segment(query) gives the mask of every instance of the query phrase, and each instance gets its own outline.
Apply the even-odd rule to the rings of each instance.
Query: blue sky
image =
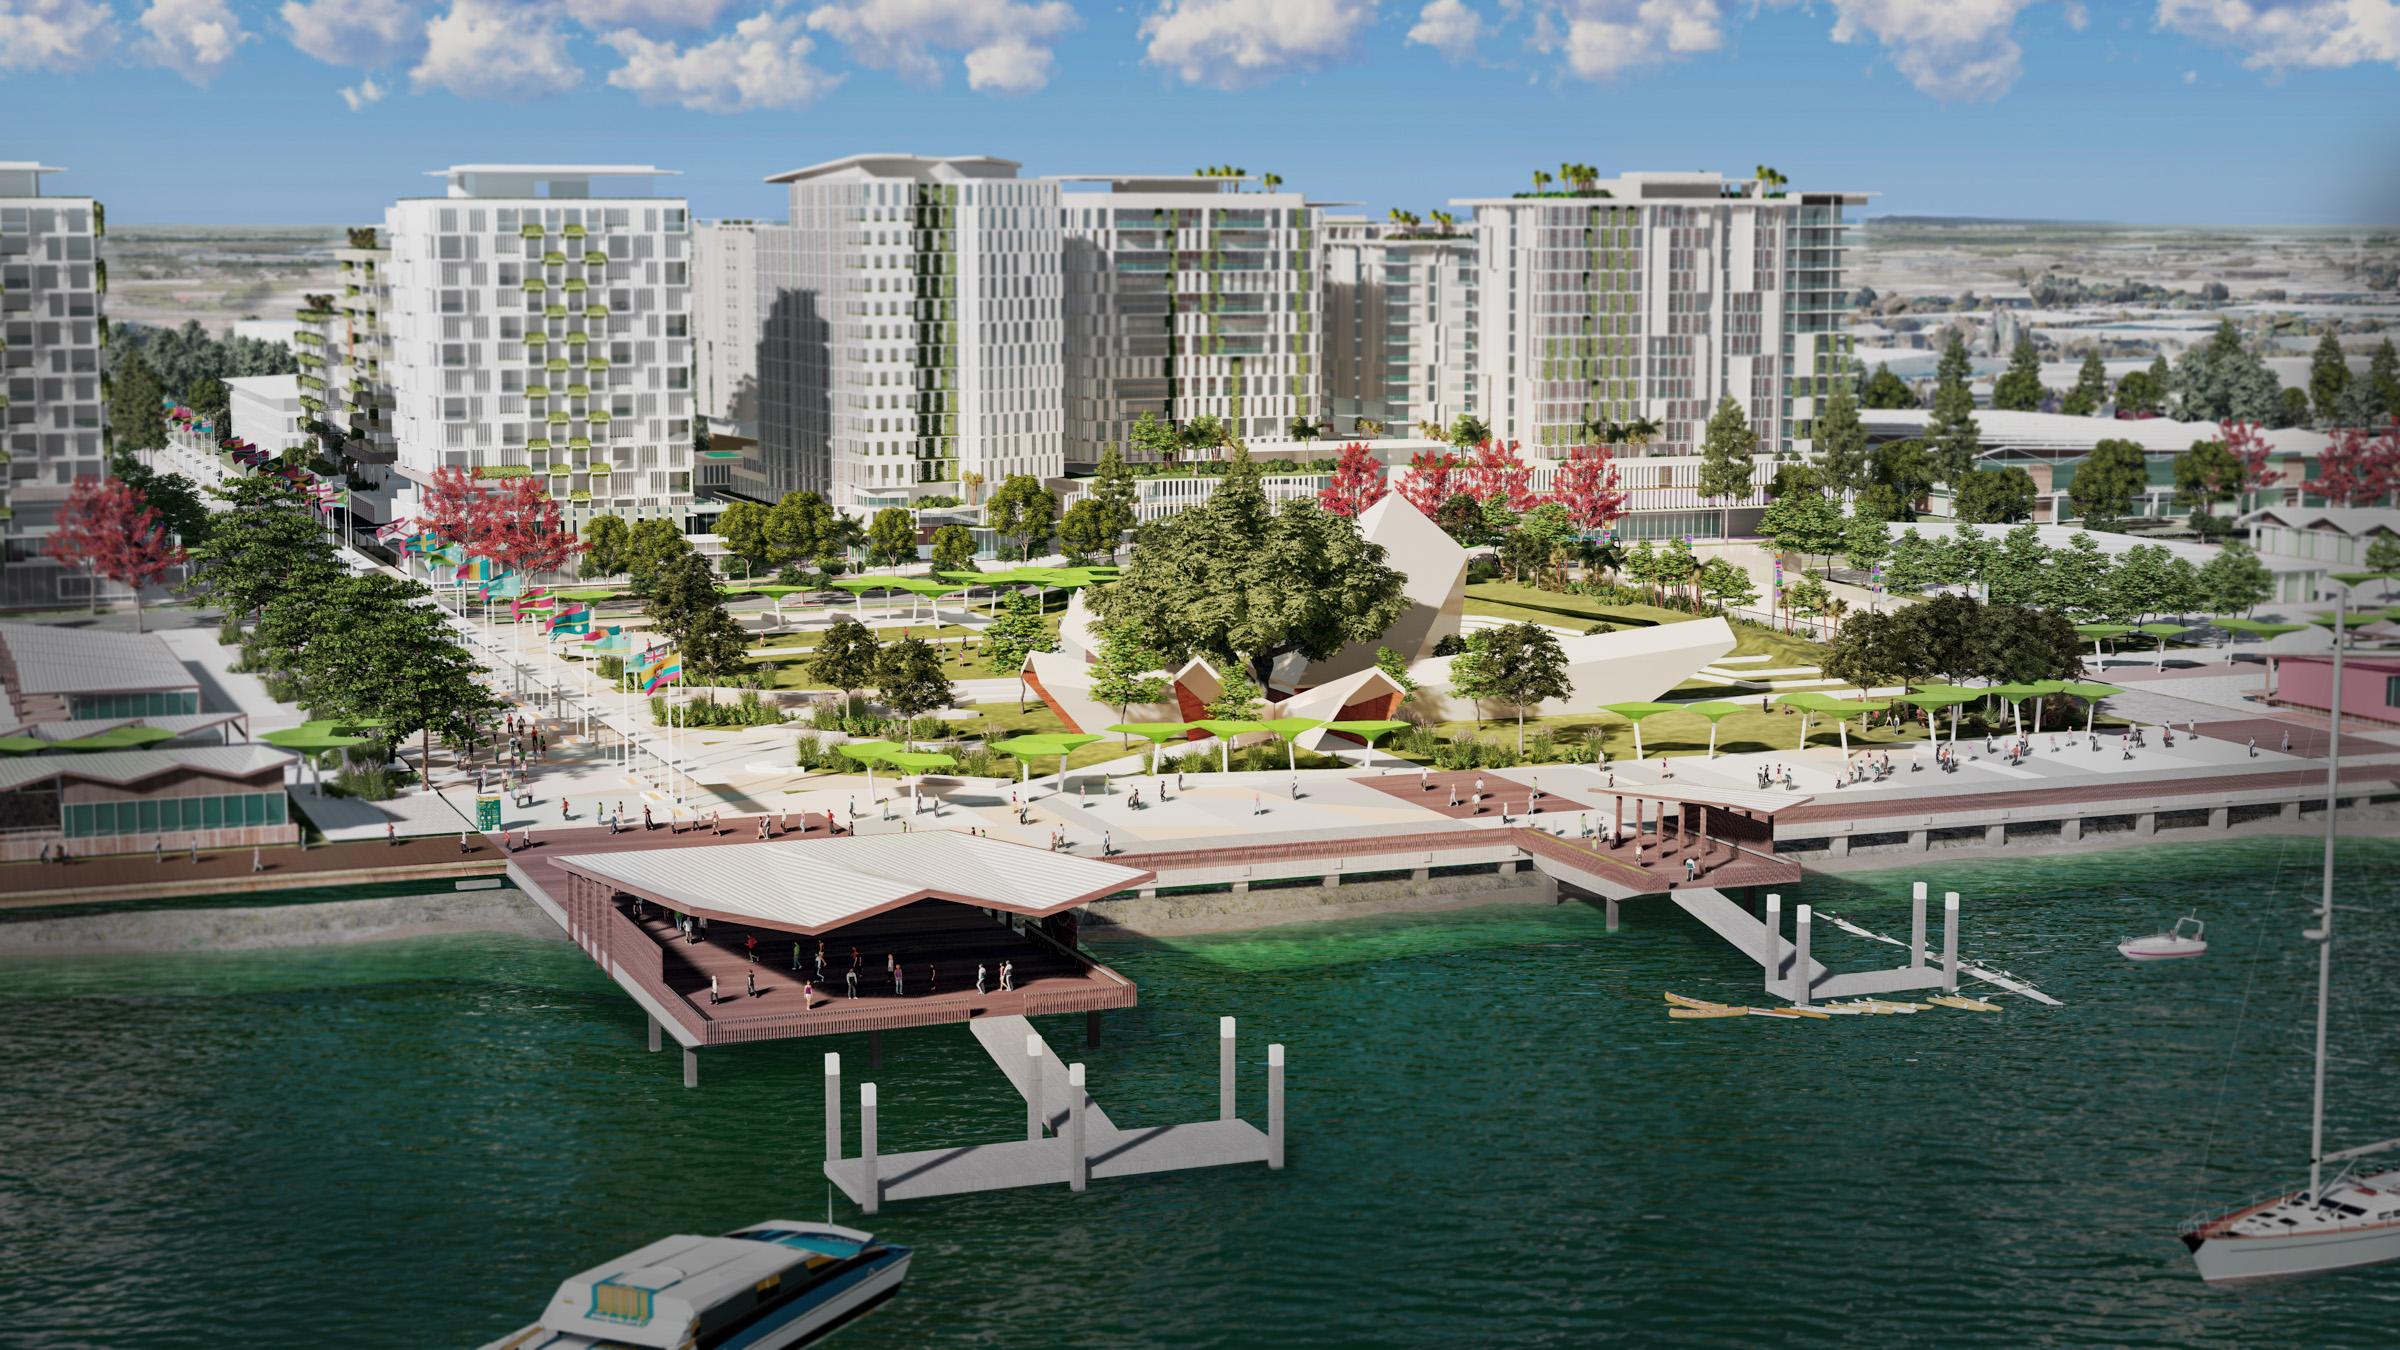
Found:
[[[1313,196],[1416,209],[1526,187],[1529,170],[1575,159],[1603,170],[1779,167],[1795,184],[1879,192],[1869,212],[2220,223],[2343,224],[2400,222],[2400,0],[1146,0],[1122,5],[1039,0],[387,0],[0,0],[0,155],[69,166],[51,190],[100,195],[120,223],[346,223],[375,221],[390,198],[428,190],[422,171],[457,162],[650,162],[673,168],[702,216],[782,214],[764,174],[856,151],[998,154],[1024,161],[1028,172],[1188,171],[1215,162],[1274,172]]]

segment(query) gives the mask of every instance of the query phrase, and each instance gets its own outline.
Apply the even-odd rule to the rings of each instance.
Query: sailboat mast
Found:
[[[2328,1009],[2334,916],[2333,883],[2338,806],[2338,771],[2339,737],[2343,692],[2343,656],[2346,634],[2346,600],[2348,587],[2337,590],[2333,629],[2335,645],[2331,682],[2325,838],[2318,931],[2319,961],[2313,1092],[2310,1189],[2312,1201],[2322,1200],[2321,1180],[2325,1107]]]

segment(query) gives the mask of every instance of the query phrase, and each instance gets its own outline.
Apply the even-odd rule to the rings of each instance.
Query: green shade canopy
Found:
[[[1325,729],[1359,737],[1371,747],[1381,736],[1410,727],[1411,723],[1395,720],[1361,720],[1357,721],[1333,721],[1325,724]]]
[[[2076,632],[2084,637],[2096,639],[2119,636],[2140,631],[2132,625],[2101,623],[2086,623],[2073,626]]]
[[[2241,618],[2219,618],[2211,620],[2211,626],[2231,632],[2252,635],[2263,639],[2303,630],[2310,625],[2277,623]]]
[[[1912,692],[1895,696],[1895,701],[1910,704],[1930,711],[1965,704],[1985,696],[1989,690],[1946,686],[1928,686]]]
[[[882,762],[887,754],[903,750],[898,743],[887,740],[847,742],[836,747],[837,752],[857,762],[866,763]]]
[[[904,577],[891,579],[889,584],[898,589],[920,596],[939,596],[967,589],[964,583],[951,583],[923,578]]]
[[[2029,683],[2009,683],[1990,686],[1981,692],[2015,701],[2060,691],[2045,684]]]
[[[1186,736],[1195,724],[1183,722],[1148,722],[1144,723],[1121,723],[1106,727],[1107,731],[1140,737],[1158,743]]]
[[[1287,741],[1307,732],[1323,728],[1326,724],[1323,720],[1305,717],[1285,717],[1262,722],[1258,725]]]
[[[1828,703],[1835,701],[1827,694],[1805,691],[1799,691],[1781,695],[1775,700],[1778,704],[1797,708],[1807,712],[1821,711]]]
[[[1810,711],[1844,720],[1849,718],[1886,710],[1889,706],[1888,702],[1875,700],[1846,701],[1828,697]]]
[[[1708,701],[1695,703],[1667,705],[1673,710],[1691,713],[1705,717],[1713,724],[1723,717],[1746,710],[1747,705],[1724,701]]]
[[[1650,701],[1636,701],[1601,705],[1601,710],[1613,713],[1628,720],[1637,722],[1643,718],[1658,713],[1683,710],[1693,705]]]
[[[30,736],[18,735],[0,736],[0,753],[12,755],[38,753],[51,747],[49,743]]]
[[[265,733],[259,737],[261,741],[284,749],[302,753],[318,753],[352,747],[366,742],[368,737],[338,734],[330,722],[310,722],[297,727]]]
[[[989,748],[1022,759],[1035,757],[1068,755],[1081,747],[1105,739],[1102,735],[1081,733],[1035,733],[1012,737],[1006,740],[991,743]]]
[[[2176,636],[2207,625],[2201,624],[2191,624],[2159,622],[2141,624],[2137,631],[2150,636],[2161,638]]]
[[[957,760],[946,753],[894,750],[881,755],[882,762],[905,771],[922,774],[937,769],[956,767]]]
[[[2340,622],[2344,629],[2355,629],[2384,621],[2384,616],[2373,614],[2347,614]],[[2311,623],[2318,627],[2333,628],[2336,621],[2333,615],[2327,614],[2312,618]]]
[[[2386,571],[2366,571],[2333,574],[2335,580],[2354,586],[2373,581],[2387,581],[2400,580],[2400,572]]]
[[[901,589],[900,583],[906,579],[892,576],[869,576],[867,577],[837,578],[828,583],[833,587],[857,595],[862,595],[868,591]]]
[[[2099,683],[2074,682],[2066,685],[2061,691],[2083,700],[2094,701],[2125,692],[2122,688]]]
[[[1236,719],[1209,719],[1196,722],[1192,725],[1222,739],[1270,730],[1268,725],[1259,721]]]

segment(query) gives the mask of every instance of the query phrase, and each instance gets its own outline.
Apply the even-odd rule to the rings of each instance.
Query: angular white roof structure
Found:
[[[199,681],[158,636],[70,628],[52,624],[0,623],[0,647],[14,668],[17,687],[24,694],[89,694],[197,689]]]
[[[721,845],[566,856],[557,862],[563,870],[692,914],[812,935],[923,899],[938,899],[1044,917],[1151,881],[1150,871],[953,832],[935,832]]]
[[[187,771],[227,778],[242,778],[292,762],[295,756],[266,745],[232,745],[160,750],[108,751],[84,754],[47,754],[0,758],[0,792],[61,777],[128,787],[165,773]]]

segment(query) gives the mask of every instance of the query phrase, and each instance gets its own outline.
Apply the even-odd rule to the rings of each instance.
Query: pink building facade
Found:
[[[2345,718],[2400,726],[2400,656],[2346,654],[2343,673],[2343,713]],[[2325,712],[2332,707],[2332,658],[2327,656],[2284,657],[2279,663],[2277,702]]]

